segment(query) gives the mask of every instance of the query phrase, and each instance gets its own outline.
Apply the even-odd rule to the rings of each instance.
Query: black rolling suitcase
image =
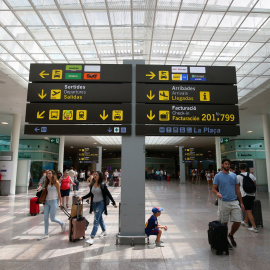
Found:
[[[256,226],[256,227],[261,226],[263,227],[263,221],[262,214],[261,201],[259,200],[254,200],[254,206],[253,204],[252,212]]]
[[[216,254],[218,255],[222,255],[224,251],[227,254],[225,255],[229,255],[228,243],[227,236],[227,226],[222,223],[218,221],[213,221],[209,223],[208,236],[208,240],[211,247],[211,249],[212,249],[216,250]]]

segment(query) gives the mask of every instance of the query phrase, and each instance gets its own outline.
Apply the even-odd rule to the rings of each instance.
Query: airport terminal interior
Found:
[[[270,0],[0,0],[0,259],[1,269],[231,269],[269,269],[270,235],[269,195],[270,191],[270,79]],[[74,243],[69,241],[69,219],[61,210],[57,208],[56,217],[67,224],[64,233],[58,224],[49,222],[49,238],[37,241],[44,233],[44,206],[40,203],[38,215],[30,215],[30,199],[36,196],[36,190],[44,169],[65,172],[73,167],[79,173],[85,171],[85,179],[80,184],[76,195],[82,196],[88,194],[87,173],[94,171],[108,172],[111,178],[116,169],[120,174],[120,183],[106,181],[118,208],[108,205],[108,216],[104,215],[107,237],[96,237],[93,245],[86,244],[83,238]],[[209,245],[207,232],[209,222],[217,219],[216,195],[211,191],[212,183],[208,186],[205,175],[207,171],[218,173],[223,158],[229,158],[238,171],[241,164],[245,163],[249,172],[255,176],[257,185],[256,199],[261,201],[263,226],[258,226],[258,233],[252,232],[242,225],[235,235],[236,246],[226,255],[216,255]],[[162,233],[163,247],[156,246],[154,235],[144,239],[144,226],[154,207],[164,208],[158,220],[160,224],[168,226],[168,230]],[[89,213],[89,204],[83,201],[83,215],[90,222],[84,236],[89,239],[95,216]],[[71,190],[69,200],[69,207],[76,192]],[[158,175],[162,169],[163,177]]]

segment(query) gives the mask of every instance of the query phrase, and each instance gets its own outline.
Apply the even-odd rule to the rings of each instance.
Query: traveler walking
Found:
[[[44,216],[45,234],[41,237],[38,239],[40,240],[44,239],[49,238],[49,215],[52,222],[55,222],[62,226],[61,227],[62,232],[66,231],[65,230],[65,223],[61,221],[55,217],[58,203],[59,201],[59,206],[62,207],[60,191],[60,185],[57,179],[56,173],[52,170],[48,170],[45,182],[44,189],[47,189],[47,193],[45,205],[44,210]]]
[[[228,242],[229,249],[232,249],[232,247],[236,247],[237,245],[234,239],[234,235],[239,228],[241,224],[242,218],[241,207],[244,212],[244,207],[241,195],[239,188],[239,184],[237,178],[237,176],[233,173],[229,172],[230,167],[230,163],[231,163],[229,159],[222,159],[222,170],[215,176],[212,191],[220,200],[218,204],[218,219],[228,227],[229,220],[233,222],[230,233],[229,232],[228,237],[232,245]],[[241,209],[239,203],[240,201]]]
[[[243,163],[239,165],[241,173],[237,176],[237,178],[240,184],[240,190],[244,206],[245,206],[245,220],[241,222],[242,225],[247,227],[249,226],[248,221],[250,221],[251,225],[253,226],[247,230],[257,233],[258,233],[258,230],[256,226],[252,212],[252,208],[254,204],[255,196],[255,192],[251,193],[247,193],[244,189],[244,185],[243,182],[245,181],[244,177],[246,176],[250,178],[254,183],[255,187],[257,186],[256,183],[256,177],[251,174],[247,172],[247,164]]]
[[[94,244],[94,239],[98,230],[99,224],[101,227],[102,231],[99,237],[103,237],[107,235],[106,231],[106,227],[102,216],[103,212],[106,216],[107,214],[107,206],[106,199],[107,197],[111,200],[114,207],[117,208],[116,204],[105,183],[103,183],[103,174],[100,172],[95,171],[94,175],[93,173],[94,178],[93,182],[90,185],[90,192],[86,195],[80,198],[79,199],[79,200],[83,200],[87,198],[91,197],[90,206],[90,212],[91,214],[93,210],[94,212],[94,222],[92,231],[90,237],[86,242],[86,243],[90,245]]]

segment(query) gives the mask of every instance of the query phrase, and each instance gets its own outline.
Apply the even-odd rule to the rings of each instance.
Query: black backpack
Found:
[[[253,180],[249,177],[249,173],[247,173],[247,175],[240,174],[243,178],[243,186],[242,184],[243,190],[247,193],[255,193],[256,191],[256,186]]]

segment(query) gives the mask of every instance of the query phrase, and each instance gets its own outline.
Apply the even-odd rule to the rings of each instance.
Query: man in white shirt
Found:
[[[240,185],[240,190],[244,206],[246,211],[245,220],[241,222],[241,225],[248,227],[249,226],[248,221],[248,220],[251,222],[252,226],[251,228],[248,228],[248,230],[253,232],[258,233],[258,230],[255,223],[254,218],[252,214],[252,208],[254,203],[255,197],[255,193],[246,193],[244,189],[243,188],[243,176],[247,176],[248,175],[255,185],[257,187],[256,183],[256,179],[255,176],[250,173],[247,173],[247,166],[245,163],[241,163],[243,164],[240,164],[240,170],[241,172],[238,176],[237,174],[237,179]]]

